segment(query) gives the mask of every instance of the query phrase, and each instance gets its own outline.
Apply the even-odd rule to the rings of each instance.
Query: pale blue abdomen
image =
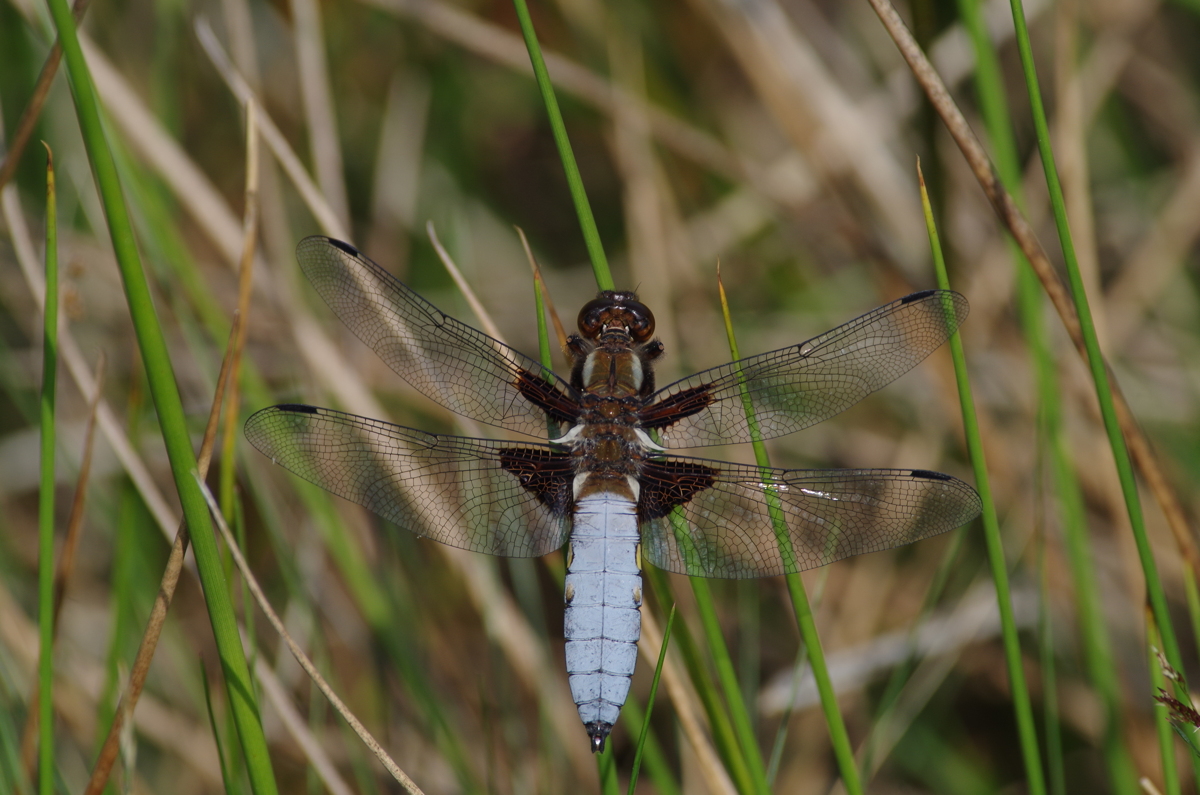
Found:
[[[635,504],[624,496],[604,493],[583,496],[576,505],[565,586],[565,653],[570,689],[595,750],[603,750],[604,742],[625,701],[636,664],[637,645],[640,635],[641,578],[638,563],[639,536]]]

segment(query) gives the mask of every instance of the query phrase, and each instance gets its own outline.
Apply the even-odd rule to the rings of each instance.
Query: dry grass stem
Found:
[[[701,776],[713,795],[731,794],[737,791],[721,762],[706,732],[699,700],[680,661],[676,650],[669,649],[663,665],[661,680],[675,708],[682,732],[698,762]],[[644,609],[642,621],[642,637],[639,643],[639,650],[642,656],[649,664],[656,665],[663,641],[663,632],[652,612]]]
[[[691,252],[681,252],[682,226],[653,149],[644,102],[622,104],[614,109],[610,148],[624,188],[623,204],[630,271],[642,302],[654,307],[656,334],[668,351],[679,351],[681,335],[671,295],[697,272]],[[615,82],[632,96],[641,98],[645,92],[643,56],[640,43],[614,22],[608,31],[607,42],[608,56]]]
[[[202,476],[196,474],[196,480],[205,497],[214,520],[226,544],[227,549],[255,600],[281,639],[285,642],[292,654],[313,682],[393,778],[411,795],[419,795],[422,791],[395,763],[390,756],[337,695],[312,662],[291,636],[263,593],[253,573],[242,554]],[[325,757],[319,752],[320,759]]]
[[[844,174],[852,178],[887,231],[878,235],[882,246],[904,265],[913,266],[922,259],[927,247],[919,221],[920,212],[906,167],[900,164],[880,134],[880,128],[849,97],[784,10],[773,0],[742,7],[725,0],[695,0],[695,6],[712,17],[714,29],[725,39],[772,114],[797,151],[806,154],[809,167],[828,181]]]
[[[148,509],[165,534],[179,522],[155,483],[148,467],[134,448],[108,403],[102,400],[97,412],[99,427],[145,502]],[[15,191],[10,184],[0,191],[0,203],[22,274],[40,311],[44,303],[45,287],[44,277]],[[60,354],[80,393],[90,395],[96,393],[97,387],[91,369],[79,347],[69,326],[63,326],[59,340]]]
[[[291,0],[294,40],[303,109],[310,140],[311,153],[321,193],[344,229],[350,229],[348,200],[343,175],[344,171],[337,131],[338,114],[334,106],[325,54],[320,8],[315,0]]]
[[[218,787],[220,782],[214,744],[208,729],[183,714],[173,705],[151,695],[144,695],[134,716],[137,729],[145,739],[162,752],[180,758],[188,776],[208,787]],[[76,740],[90,746],[94,743],[96,730],[96,711],[101,699],[105,674],[100,664],[81,655],[62,654],[55,681],[54,698],[56,714]],[[37,626],[29,620],[7,589],[0,587],[0,642],[13,656],[20,671],[31,672],[36,670],[38,647]]]
[[[873,7],[948,129],[1003,224],[1010,233],[1033,268],[1079,354],[1086,362],[1086,352],[1078,318],[1067,289],[1052,266],[1034,231],[1008,192],[1003,188],[982,145],[891,3],[886,0],[870,0]],[[1116,382],[1112,372],[1108,369],[1118,419],[1131,455],[1148,487],[1163,511],[1180,552],[1194,571],[1200,570],[1200,555],[1184,510]]]
[[[15,173],[25,149],[39,120],[62,57],[61,45],[56,40],[47,55],[30,98],[18,121],[10,146],[0,167],[0,190],[10,182]],[[71,9],[77,26],[86,12],[90,0],[75,0]]]
[[[503,342],[503,336],[488,312],[471,287],[439,239],[432,221],[428,221],[425,228],[431,244],[445,268],[479,320],[483,331],[494,339]]]
[[[138,650],[127,687],[123,693],[111,726],[93,769],[86,795],[98,795],[104,789],[121,746],[122,728],[125,717],[133,712],[140,697],[176,588],[188,544],[188,528],[180,522],[149,621]],[[211,460],[226,390],[234,381],[244,339],[243,329],[245,314],[240,308],[249,304],[254,244],[254,219],[256,215],[256,204],[253,200],[257,183],[257,169],[255,113],[252,104],[247,112],[248,150],[252,159],[247,172],[247,213],[244,266],[240,282],[239,309],[235,314],[197,460],[201,479],[206,476]]]
[[[332,795],[351,795],[353,791],[338,772],[335,765],[326,752],[321,740],[314,735],[265,660],[260,656],[255,659],[255,674],[258,679],[266,703],[272,707],[288,733],[300,747],[305,757],[311,764],[318,777]],[[236,541],[229,535],[222,519],[222,528],[226,531],[225,540],[232,547]],[[252,591],[257,597],[261,595],[256,583]],[[214,506],[214,515],[220,513]],[[263,612],[271,609],[267,604]],[[278,627],[282,630],[283,626],[281,621]],[[289,647],[296,643],[290,640]]]
[[[765,168],[760,171],[705,132],[654,106],[647,107],[644,102],[615,86],[606,78],[551,50],[542,48],[547,68],[556,87],[573,95],[612,115],[619,104],[637,104],[647,116],[658,140],[681,155],[718,174],[755,185],[766,195],[789,204],[791,197],[774,189]],[[473,52],[524,74],[532,75],[528,53],[519,35],[437,0],[365,0],[366,4],[417,20],[428,30]]]
[[[195,24],[196,35],[213,65],[239,102],[244,105],[252,101],[258,104],[260,111],[259,125],[262,138],[297,189],[325,233],[337,239],[351,241],[349,230],[308,174],[300,160],[270,116],[265,112],[253,89],[233,66],[211,27],[204,18],[199,18]]]
[[[259,214],[259,176],[260,172],[257,117],[257,105],[252,100],[246,104],[246,178],[244,194],[243,245],[238,277],[238,298],[233,327],[235,335],[231,343],[232,356],[229,369],[234,375],[227,386],[226,422],[222,444],[226,466],[233,466],[236,434],[240,426],[238,421],[240,402],[239,377],[246,333],[246,318],[249,312],[252,289]]]
[[[515,229],[520,239],[532,272],[536,289],[540,292],[554,329],[560,352],[566,348],[568,334],[553,301],[552,297],[543,280],[541,269],[536,260],[524,231],[521,227],[516,225]]]

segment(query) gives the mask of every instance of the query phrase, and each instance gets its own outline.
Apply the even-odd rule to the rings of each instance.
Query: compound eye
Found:
[[[583,306],[579,314],[577,323],[581,334],[584,338],[593,339],[602,331],[604,316],[612,309],[612,299],[603,296],[592,300]]]
[[[637,301],[629,301],[624,305],[629,321],[629,332],[633,340],[640,343],[646,341],[653,335],[655,327],[655,321],[652,313],[648,307]]]

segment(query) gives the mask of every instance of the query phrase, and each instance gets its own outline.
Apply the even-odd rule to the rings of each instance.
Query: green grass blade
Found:
[[[596,225],[571,146],[525,0],[513,0],[538,87],[546,107],[554,139],[560,155],[571,195],[579,221],[597,284],[601,290],[614,290],[614,284]]]
[[[828,670],[808,595],[800,576],[794,573],[786,575],[788,589],[791,596],[799,630],[808,655],[834,751],[846,790],[851,795],[858,795],[863,792],[858,768]],[[768,490],[766,494],[768,509],[786,568],[795,568],[795,558],[778,495]],[[756,463],[765,470],[770,467],[770,462],[758,428],[750,397],[743,384],[742,389],[743,406],[749,422]],[[734,361],[741,359],[723,286],[718,275],[718,284],[725,327],[731,355]],[[754,745],[754,757],[761,765],[761,757]]]
[[[650,736],[650,721],[656,696],[677,611],[673,604],[663,632],[663,638],[644,714],[630,774],[629,795],[635,795],[637,781],[647,741]]]
[[[52,153],[47,145],[45,266],[46,280],[43,339],[43,365],[40,410],[41,431],[40,441],[39,539],[38,574],[39,662],[38,679],[39,735],[38,774],[39,792],[45,795],[54,793],[55,761],[52,687],[53,683],[54,612],[53,603],[55,564],[55,403],[58,348],[58,272],[56,194]]]
[[[216,715],[214,711],[210,689],[208,683],[208,678],[203,669],[201,669],[200,681],[203,687],[204,701],[209,724],[209,729],[213,738],[223,784],[226,793],[236,793],[239,789],[230,771]]]
[[[1188,606],[1194,642],[1200,645],[1200,590],[1197,585],[1196,571],[1190,566],[1185,566],[1183,574],[1186,600]]]
[[[1020,0],[1010,0],[1018,48],[1039,150],[1069,284],[1105,429],[1113,455],[1130,524],[1142,569],[1151,613],[1166,658],[1171,666],[1180,671],[1182,659],[1150,542],[1146,530],[1140,498],[1129,451],[1116,411],[1112,382],[1101,351],[1082,274],[1080,270],[1066,213],[1066,204],[1058,174],[1023,7]],[[1159,737],[1166,776],[1173,775],[1173,742],[1160,732]],[[1195,776],[1200,781],[1200,761],[1192,759]]]
[[[1135,772],[1120,733],[1121,717],[1118,679],[1097,586],[1082,499],[1064,435],[1057,366],[1050,354],[1043,319],[1043,299],[1035,274],[1010,239],[1010,249],[1017,272],[1017,293],[1021,325],[1033,362],[1044,435],[1059,503],[1080,618],[1080,628],[1089,675],[1105,707],[1104,756],[1114,790],[1121,795],[1134,795],[1139,791]],[[973,45],[977,65],[976,85],[1000,180],[1021,205],[1021,170],[997,55],[976,0],[959,0],[959,7]],[[1061,766],[1063,759],[1048,759],[1048,767]]]
[[[705,667],[703,657],[696,641],[691,635],[686,623],[682,623],[675,629],[676,643],[693,684],[709,719],[715,747],[720,755],[738,791],[743,793],[756,791],[751,774],[734,730],[729,712],[722,703],[718,689]],[[644,571],[660,603],[665,603],[665,598],[672,593],[665,573],[653,566]],[[704,583],[702,579],[692,578],[692,583]]]
[[[894,714],[905,688],[910,681],[920,659],[920,651],[917,646],[917,630],[927,622],[945,591],[952,573],[962,573],[960,555],[966,536],[965,531],[961,528],[953,532],[953,537],[943,554],[925,595],[921,609],[910,632],[908,653],[903,661],[895,667],[878,701],[878,706],[871,722],[870,734],[862,746],[859,765],[863,779],[870,781],[878,766],[876,757],[881,739],[892,732],[891,724],[895,721]]]
[[[726,701],[730,722],[754,792],[767,793],[771,790],[767,782],[765,764],[758,748],[756,735],[743,699],[739,681],[722,632],[708,581],[702,578],[692,577],[690,579],[707,647],[716,667],[717,678]]]
[[[960,336],[957,331],[949,338],[969,454],[971,459],[977,488],[983,504],[982,520],[1000,617],[1004,647],[1020,744],[1025,766],[1027,784],[1032,795],[1045,795],[1045,782],[1030,699],[1025,679],[1020,645],[1013,610],[1005,555],[988,473]],[[922,200],[938,283],[941,289],[950,290],[949,281],[937,231],[923,178],[920,183]]]
[[[1035,128],[1037,141],[1069,282],[1085,345],[1089,366],[1117,470],[1146,585],[1148,599],[1160,632],[1165,654],[1172,666],[1179,668],[1181,661],[1179,647],[1170,619],[1166,599],[1145,527],[1140,499],[1127,446],[1119,425],[1106,364],[1101,353],[1087,295],[1075,252],[1065,208],[1065,201],[1056,168],[1024,11],[1020,0],[1012,0],[1011,5],[1017,43]]]
[[[604,751],[595,755],[601,791],[604,795],[619,795],[619,786],[613,749],[607,746]]]
[[[667,757],[667,752],[651,729],[646,735],[644,748],[640,758],[649,780],[647,787],[653,792],[663,795],[682,795],[681,785],[676,779],[675,764]],[[623,715],[627,716],[632,725],[641,725],[646,714],[637,698],[631,694],[622,711]],[[635,762],[639,759],[635,755]]]
[[[1180,795],[1181,790],[1174,752],[1172,723],[1169,711],[1155,703],[1154,712],[1154,719],[1159,746],[1163,771],[1163,790],[1166,795]],[[1159,639],[1152,617],[1147,616],[1147,641],[1148,665],[1151,675],[1151,683],[1155,692],[1165,693],[1167,684],[1158,650],[1159,646]],[[1178,723],[1174,726],[1185,739],[1189,747],[1194,751],[1196,746],[1195,741],[1189,742],[1183,732],[1188,731],[1194,735],[1194,726],[1183,727]],[[1186,687],[1182,687],[1183,693],[1187,692]],[[1196,756],[1194,752],[1192,756],[1194,762]],[[1176,678],[1176,685],[1180,683]]]
[[[74,21],[65,0],[51,0],[50,8],[63,49],[76,113],[104,209],[130,312],[183,511],[190,533],[229,697],[255,795],[274,795],[277,789],[258,710],[212,528],[202,496],[190,474],[196,464],[166,342],[153,305],[113,159],[103,130],[97,96],[77,38]]]
[[[1037,564],[1039,587],[1038,631],[1040,671],[1046,742],[1046,764],[1049,795],[1066,795],[1066,785],[1059,704],[1059,696],[1057,670],[1055,662],[1053,626],[1050,602],[1050,578],[1046,558],[1046,547],[1043,530],[1038,530]]]

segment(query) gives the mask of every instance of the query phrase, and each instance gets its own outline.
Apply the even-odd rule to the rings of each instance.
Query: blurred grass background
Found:
[[[1039,734],[1069,793],[1123,791],[1108,778],[1104,709],[1089,677],[1061,516],[1071,497],[1054,477],[1032,370],[1015,308],[1015,270],[992,213],[867,4],[799,0],[657,4],[560,0],[531,8],[618,286],[640,290],[666,346],[659,382],[728,360],[713,274],[719,259],[742,351],[752,353],[795,343],[933,281],[914,174],[921,156],[955,285],[972,303],[964,335],[1012,577]],[[329,203],[323,219],[263,148],[261,247],[244,364],[242,412],[293,400],[348,409],[435,431],[473,432],[406,386],[340,325],[298,276],[292,250],[303,235],[336,229],[447,312],[474,323],[424,233],[430,220],[511,345],[537,350],[531,279],[513,224],[525,229],[566,323],[595,289],[539,96],[508,2],[148,3],[132,0],[88,9],[89,56],[189,417],[200,435],[235,302],[245,166],[244,115],[195,31],[209,24]],[[246,550],[272,601],[345,699],[425,792],[558,792],[599,788],[562,672],[560,560],[510,562],[446,552],[308,487],[241,444],[235,461],[217,459],[211,481],[235,466]],[[1200,226],[1197,10],[1190,2],[1028,3],[1027,8],[1075,237],[1105,353],[1191,517],[1200,480],[1195,239]],[[805,573],[852,742],[873,744],[871,792],[1022,792],[1023,776],[980,531],[976,525],[939,539]],[[68,588],[56,653],[57,760],[62,791],[81,792],[156,591],[178,508],[64,75],[58,77],[36,132],[57,154],[64,317],[87,371],[107,357],[103,394],[113,421],[151,477],[139,490],[106,432],[99,435],[78,562]],[[40,311],[18,263],[23,235],[39,241],[45,216],[43,150],[30,146],[4,199],[0,289],[0,788],[18,787],[19,747],[36,667],[37,392],[40,375]],[[1063,424],[1119,681],[1118,736],[1139,774],[1164,787],[1144,635],[1144,585],[1086,369],[1049,313],[1045,341],[1057,363]],[[827,792],[837,775],[811,682],[795,674],[800,645],[783,581],[714,584],[723,623],[777,792]],[[221,676],[197,580],[185,573],[117,779],[137,792],[216,792],[225,787],[202,688]],[[921,467],[969,478],[948,357],[941,352],[916,371],[837,419],[769,445],[776,466]],[[389,791],[364,752],[268,632],[250,645],[353,792]],[[44,8],[20,0],[0,3],[0,110],[9,140],[52,40]],[[1006,6],[985,6],[1007,84],[1030,217],[1048,249],[1056,250]],[[903,11],[978,131],[971,53],[953,3],[916,2]],[[639,792],[707,791],[695,754],[678,730],[676,695],[660,694],[652,726],[662,762],[645,767]],[[88,397],[66,367],[59,386],[59,515],[65,517],[76,483]],[[282,791],[322,791],[278,706],[263,698],[264,723]],[[1197,656],[1186,613],[1183,560],[1151,500],[1146,517],[1188,661]],[[613,736],[618,777],[624,782],[637,724],[628,709]],[[216,729],[228,754],[232,728],[215,685]],[[653,667],[643,659],[633,691],[643,701]],[[682,623],[696,625],[686,588],[677,586]],[[712,455],[749,463],[751,451],[733,448]],[[646,606],[661,623],[669,604]]]

